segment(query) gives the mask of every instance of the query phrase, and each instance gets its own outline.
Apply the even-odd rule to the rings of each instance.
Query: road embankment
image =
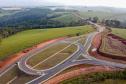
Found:
[[[9,58],[5,60],[0,62],[0,70],[4,69],[5,68],[9,67],[9,65],[11,65],[17,62],[18,61],[29,52],[35,49],[38,49],[44,47],[49,44],[59,41],[65,39],[64,37],[60,38],[59,38],[47,41],[34,46],[30,48],[24,49],[26,50],[20,51],[20,52],[13,55],[9,57]]]

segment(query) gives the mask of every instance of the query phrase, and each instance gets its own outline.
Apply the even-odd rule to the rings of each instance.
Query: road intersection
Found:
[[[28,74],[33,75],[40,75],[39,77],[27,83],[28,84],[37,84],[42,83],[53,77],[64,70],[70,67],[81,64],[88,64],[99,65],[112,67],[119,68],[126,68],[126,65],[124,64],[123,64],[112,62],[107,61],[98,59],[93,57],[94,56],[90,56],[88,52],[89,48],[91,47],[92,41],[95,35],[97,35],[97,34],[102,32],[102,31],[106,28],[99,25],[95,24],[91,22],[89,22],[90,24],[95,26],[97,29],[97,31],[92,33],[88,35],[86,41],[84,45],[80,44],[81,43],[76,42],[76,44],[78,47],[77,51],[74,53],[68,58],[59,64],[49,69],[45,70],[35,70],[28,67],[27,66],[29,65],[25,64],[21,64],[25,62],[25,60],[22,61],[21,59],[18,63],[18,65],[20,69],[21,70]],[[86,59],[78,60],[77,61],[78,56],[82,55],[80,54],[84,54],[84,58]]]
[[[89,24],[93,25],[96,29],[98,31],[88,34],[88,35],[86,39],[85,43],[83,46],[79,41],[80,39],[77,40],[73,42],[68,40],[69,39],[67,39],[60,41],[57,42],[52,44],[49,44],[43,48],[36,49],[31,51],[32,52],[27,53],[26,56],[24,56],[21,60],[20,59],[17,63],[20,70],[29,75],[35,75],[40,76],[26,83],[27,84],[38,84],[42,83],[41,84],[53,77],[55,76],[64,70],[70,67],[81,64],[91,64],[96,65],[107,66],[117,68],[122,68],[120,69],[126,68],[126,65],[124,64],[113,62],[103,60],[95,58],[95,57],[89,55],[88,51],[90,48],[92,44],[92,42],[95,36],[103,31],[104,31],[105,27],[103,26],[101,26],[90,21],[89,22],[88,20]],[[63,61],[55,66],[51,68],[43,70],[37,70],[32,67],[31,67],[27,64],[27,60],[33,56],[35,56],[37,54],[41,52],[45,49],[53,45],[59,44],[63,44],[61,43],[68,43],[69,45],[69,46],[74,44],[75,45],[77,46],[77,50],[71,55]],[[77,60],[79,56],[80,56],[83,55],[84,59],[78,60]]]

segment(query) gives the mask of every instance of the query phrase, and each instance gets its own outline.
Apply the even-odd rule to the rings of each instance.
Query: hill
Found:
[[[86,34],[94,30],[93,29],[91,26],[79,26],[77,27],[68,27],[49,29],[39,29],[27,30],[16,34],[2,40],[2,43],[0,45],[0,60],[2,60],[6,58],[15,53],[27,48],[42,42],[52,39],[60,37],[72,36],[76,36],[77,33],[82,34]]]
[[[100,20],[104,19],[113,20],[117,20],[121,21],[121,26],[122,24],[125,28],[126,18],[125,20],[126,14],[126,9],[120,8],[102,7],[64,7],[60,6],[62,7],[46,7],[30,8],[26,8],[22,10],[18,11],[3,10],[5,11],[1,13],[0,14],[0,27],[10,27],[29,28],[47,28],[51,27],[52,28],[57,27],[74,26],[81,25],[83,24],[79,24],[79,18],[74,16],[72,13],[78,13],[83,17],[86,19],[90,17],[95,17],[97,16]],[[10,13],[7,13],[8,12]]]

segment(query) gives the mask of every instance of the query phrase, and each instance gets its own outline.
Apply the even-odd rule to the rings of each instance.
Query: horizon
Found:
[[[9,1],[7,0],[3,0],[5,1],[0,0],[2,3],[0,3],[0,7],[35,7],[50,6],[78,6],[93,7],[106,7],[121,8],[126,8],[126,1],[124,0],[119,1],[121,0],[100,0],[102,1],[96,0],[73,0],[75,1],[69,0],[66,1],[60,0],[61,1],[57,0],[36,0],[38,1],[34,0],[26,0],[28,1],[24,0],[12,0],[14,1],[10,0]],[[120,2],[120,3],[117,2],[121,1]]]

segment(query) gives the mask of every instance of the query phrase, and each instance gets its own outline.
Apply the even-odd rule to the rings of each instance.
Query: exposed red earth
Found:
[[[125,65],[126,61],[114,59],[110,58],[111,54],[109,57],[107,57],[108,55],[99,54],[98,52],[93,52],[89,51],[89,52],[91,55],[92,56],[96,57],[98,59],[107,60],[108,61],[120,63],[124,63]]]
[[[5,67],[10,64],[12,64],[19,60],[20,59],[24,56],[26,55],[24,54],[26,54],[32,50],[34,49],[41,48],[45,47],[47,45],[61,40],[65,39],[63,36],[62,38],[52,39],[54,40],[49,40],[34,46],[30,48],[24,49],[26,50],[20,51],[20,52],[15,54],[11,56],[5,60],[4,61],[0,61],[0,69],[4,68]]]
[[[111,38],[117,39],[117,40],[122,42],[122,43],[126,45],[126,39],[124,39],[116,35],[113,34],[109,34],[107,35],[113,37]]]
[[[100,47],[102,38],[101,37],[101,33],[98,33],[94,38],[92,43],[93,47],[98,49]]]
[[[121,61],[118,57],[120,56],[116,57],[118,56],[114,56],[110,54],[106,54],[102,52],[99,51],[100,45],[101,47],[102,38],[101,33],[99,34],[97,34],[94,38],[93,40],[91,49],[89,52],[91,55],[96,57],[96,58],[110,61],[122,63],[126,63],[125,59],[120,58],[122,59]],[[121,40],[123,39],[119,37],[117,38],[117,36],[113,35],[114,34],[109,34],[109,36],[112,35],[115,37],[116,37],[116,39],[122,39]],[[94,47],[95,49],[96,47],[97,51],[91,51]],[[124,42],[124,39],[123,40]]]
[[[67,80],[74,77],[81,75],[86,74],[97,72],[104,72],[107,71],[105,72],[112,71],[116,70],[106,66],[91,66],[93,67],[88,67],[82,68],[68,72],[55,77],[45,82],[44,84],[58,84],[63,81],[66,80]]]
[[[106,49],[108,49],[102,52],[102,50],[99,50],[99,54],[101,54],[107,57],[109,57],[113,59],[123,60],[126,61],[126,45],[123,43],[121,43],[123,42],[116,39],[113,39],[113,38],[109,36],[104,39],[106,39],[104,43],[105,43],[105,49]],[[106,48],[106,47],[107,47],[108,48]]]

